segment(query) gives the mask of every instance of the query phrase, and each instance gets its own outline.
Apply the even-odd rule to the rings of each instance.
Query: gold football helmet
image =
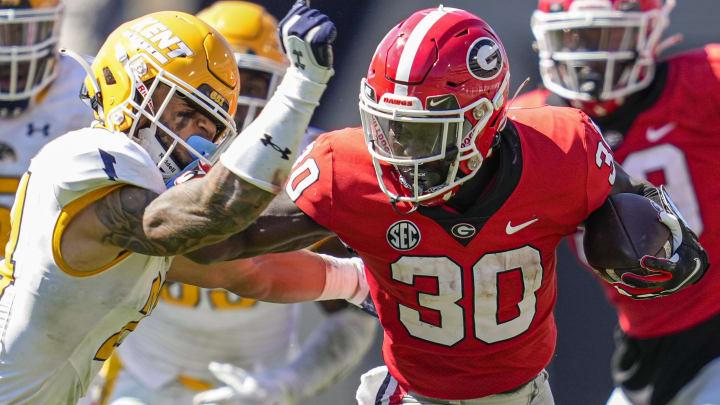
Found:
[[[163,124],[160,119],[171,98],[176,95],[194,105],[195,109],[213,121],[218,129],[212,142],[232,139],[236,132],[233,116],[235,112],[239,83],[238,70],[230,46],[217,31],[193,15],[174,11],[165,11],[150,14],[123,24],[110,34],[89,68],[91,72],[84,82],[83,96],[87,98],[104,126],[110,130],[124,132],[144,147],[155,161],[166,180],[185,169],[172,159],[173,150],[180,144],[205,164],[212,164],[211,160]],[[152,97],[161,84],[170,90],[161,102],[153,101]],[[156,133],[158,128],[174,139],[170,145],[164,144]],[[141,121],[144,127],[137,127]]]
[[[60,28],[64,7],[60,0],[6,0],[0,2],[0,116],[12,116],[17,115],[28,107],[34,99],[56,77],[59,54],[57,50]]]
[[[199,12],[197,16],[212,26],[222,34],[231,45],[241,74],[240,94],[238,98],[238,109],[235,119],[239,130],[245,128],[260,112],[274,92],[285,72],[287,61],[277,38],[277,20],[260,5],[243,1],[220,1]]]

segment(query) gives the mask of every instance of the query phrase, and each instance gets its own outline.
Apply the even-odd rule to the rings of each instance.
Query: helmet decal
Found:
[[[491,80],[498,76],[502,71],[504,60],[499,47],[495,41],[488,37],[484,37],[476,40],[469,49],[467,59],[467,65],[468,69],[473,76],[481,80]]]
[[[165,64],[170,60],[182,56],[192,56],[194,53],[177,35],[166,26],[154,18],[148,17],[141,20],[129,27],[130,28],[122,33],[126,37],[136,46],[143,49],[152,56],[161,64]],[[168,51],[164,56],[161,51]]]

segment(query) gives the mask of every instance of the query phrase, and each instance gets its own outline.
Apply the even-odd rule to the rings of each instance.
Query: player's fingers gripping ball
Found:
[[[661,209],[650,200],[640,195],[625,193],[609,196],[603,206],[596,210],[585,222],[584,247],[587,261],[601,278],[615,287],[620,293],[636,298],[649,298],[665,288],[661,285],[668,280],[668,275],[661,272],[651,271],[641,266],[640,260],[647,256],[663,258],[670,257],[672,250],[672,236],[669,228],[659,221]]]
[[[672,294],[684,287],[700,280],[709,267],[707,255],[698,242],[696,235],[687,226],[671,203],[663,197],[663,208],[643,196],[627,193],[621,193],[608,198],[607,202],[590,216],[586,222],[586,229],[584,243],[585,252],[588,262],[600,277],[615,287],[620,293],[636,299],[648,299]]]
[[[672,230],[674,251],[669,258],[652,256],[648,255],[641,258],[641,266],[648,271],[663,275],[667,279],[663,281],[663,288],[657,295],[668,295],[680,290],[684,287],[698,282],[706,273],[710,267],[708,256],[704,248],[700,245],[697,237],[682,219],[672,214],[666,214],[661,217],[661,221]]]

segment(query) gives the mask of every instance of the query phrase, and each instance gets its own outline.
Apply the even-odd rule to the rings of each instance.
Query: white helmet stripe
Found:
[[[435,23],[442,17],[449,12],[456,9],[440,7],[428,14],[414,27],[404,47],[401,55],[396,73],[395,80],[399,81],[408,82],[415,57],[422,41]],[[407,85],[396,84],[394,94],[401,95],[407,95]]]

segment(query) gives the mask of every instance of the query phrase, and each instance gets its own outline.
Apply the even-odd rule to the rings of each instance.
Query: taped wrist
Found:
[[[244,130],[239,134],[228,148],[220,157],[220,162],[230,171],[244,180],[266,191],[277,194],[282,189],[294,161],[298,155],[303,135],[306,131],[313,113],[327,85],[314,82],[305,77],[293,68],[289,68],[283,80],[258,117]]]
[[[347,300],[353,304],[358,305],[364,300],[368,293],[369,289],[364,272],[364,264],[360,258],[339,258],[321,254],[326,266],[326,276],[324,288],[320,295],[314,300],[317,301],[339,299]]]

